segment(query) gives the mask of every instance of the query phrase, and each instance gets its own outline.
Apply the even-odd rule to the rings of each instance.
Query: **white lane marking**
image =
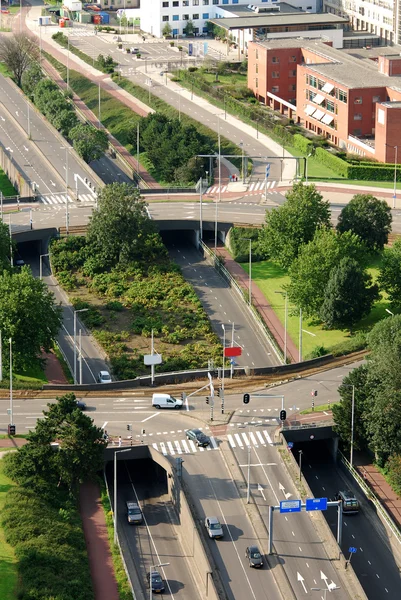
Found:
[[[239,434],[235,433],[237,434],[234,434],[234,437],[240,447],[243,448],[242,440]]]
[[[188,443],[191,448],[194,453],[197,451],[196,447],[193,441],[191,440],[189,440]]]
[[[236,446],[235,442],[232,436],[233,435],[228,434],[228,440],[232,448],[235,448]]]
[[[270,445],[273,445],[273,443],[270,437],[270,436],[266,430],[264,430],[263,433],[265,436],[267,440]]]
[[[103,425],[102,424],[101,429],[103,429],[104,430],[108,422],[109,421],[105,421]]]
[[[146,418],[141,421],[142,423],[147,421],[151,419],[159,414],[159,412],[157,412],[153,414]]]
[[[167,444],[168,447],[171,455],[175,455],[175,451],[171,442],[168,441]]]

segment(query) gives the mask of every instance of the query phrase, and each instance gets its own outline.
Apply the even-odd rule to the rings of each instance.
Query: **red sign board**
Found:
[[[236,346],[232,347],[228,347],[224,348],[224,356],[227,357],[232,357],[241,356],[242,352],[242,348],[239,346]]]

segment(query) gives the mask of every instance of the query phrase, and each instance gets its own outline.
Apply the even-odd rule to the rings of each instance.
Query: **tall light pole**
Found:
[[[39,275],[39,279],[42,280],[43,262],[43,258],[45,257],[49,257],[49,253],[45,254],[40,255]]]
[[[302,319],[302,308],[300,308],[299,325],[299,362],[302,362]]]
[[[163,567],[168,566],[170,565],[169,561],[168,563],[160,563],[155,565],[151,565],[150,568],[150,580],[149,582],[150,594],[149,596],[150,600],[152,600],[153,595],[152,594],[152,573],[154,569]]]
[[[80,313],[85,312],[89,310],[88,308],[82,308],[84,309],[80,309],[74,310],[74,324],[73,337],[74,351],[73,372],[74,384],[78,383],[77,382],[76,372],[77,360],[77,353],[76,334],[76,330],[77,316],[76,318],[77,313]]]
[[[218,202],[221,203],[221,147],[220,124],[220,115],[216,115],[218,116],[218,181]],[[216,201],[215,208],[215,254],[217,254],[217,250],[218,218],[218,204]]]
[[[275,293],[280,294],[285,297],[285,306],[284,327],[284,364],[287,364],[287,332],[288,310],[288,293],[285,291],[275,291]]]
[[[115,450],[114,455],[114,504],[113,508],[114,526],[114,544],[117,545],[118,538],[117,533],[117,453],[129,452],[130,448],[119,450]]]
[[[101,127],[101,91],[100,82],[99,80],[98,87],[98,124],[99,130]]]
[[[397,208],[396,207],[397,189],[397,170],[398,150],[398,145],[395,145],[385,144],[385,146],[392,148],[395,150],[394,163],[394,179],[393,200],[393,209]]]
[[[67,49],[67,79],[66,83],[67,87],[67,90],[69,90],[69,51],[70,53],[69,46],[69,36],[68,34]]]
[[[224,393],[224,386],[225,380],[224,382],[225,374],[225,345],[226,341],[225,326],[226,325],[222,324],[223,334],[223,350],[222,363],[223,367],[222,372],[222,401],[223,403]]]
[[[249,293],[249,305],[252,306],[252,239],[250,238],[241,238],[242,240],[250,242],[249,243]]]
[[[65,177],[66,199],[66,213],[65,217],[66,223],[66,233],[68,236],[69,232],[69,207],[68,186],[68,156],[69,148],[66,144],[66,146],[59,147],[62,149],[65,149],[66,153]]]
[[[10,397],[10,425],[13,425],[13,394],[12,373],[12,339],[10,336],[9,341],[9,354],[10,358],[9,369],[9,377]]]
[[[29,140],[31,138],[30,123],[30,103],[28,97],[26,101],[27,103],[27,134]]]
[[[245,184],[245,166],[244,147],[244,142],[241,140],[240,144],[239,144],[242,149],[242,183]]]
[[[349,461],[352,468],[353,466],[353,454],[354,438],[354,434],[355,400],[355,385],[351,384],[346,384],[342,383],[341,385],[344,387],[351,387],[352,389],[351,408],[351,427],[350,450],[350,459]]]

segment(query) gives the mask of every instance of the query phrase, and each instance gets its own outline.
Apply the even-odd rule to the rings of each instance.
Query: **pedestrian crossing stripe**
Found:
[[[266,181],[266,178],[264,181],[253,183],[251,183],[248,189],[249,192],[261,191],[266,189],[270,189],[275,187],[277,182],[275,181]]]
[[[52,195],[40,196],[39,200],[44,204],[49,205],[67,204],[67,194],[54,194]],[[93,194],[79,194],[78,197],[78,202],[84,202],[93,203],[97,200]],[[76,204],[77,200],[69,195],[68,196],[68,204]]]
[[[205,448],[199,447],[191,440],[180,440],[160,442],[151,443],[153,448],[164,455],[189,454],[199,452],[205,452],[219,449],[218,443],[214,437],[210,437],[210,445]],[[257,448],[261,446],[273,445],[273,442],[268,432],[264,429],[263,431],[245,432],[229,434],[226,436],[231,448],[245,449],[249,446],[253,446]]]

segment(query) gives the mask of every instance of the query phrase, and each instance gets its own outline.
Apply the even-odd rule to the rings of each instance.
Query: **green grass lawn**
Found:
[[[213,73],[203,73],[202,79],[207,83],[212,85],[215,84],[218,86],[224,85],[228,85],[230,86],[235,85],[247,88],[247,74],[239,73],[235,72],[237,73],[233,73],[218,75],[218,80],[216,83],[216,75]]]
[[[17,192],[11,183],[7,176],[1,168],[0,171],[0,189],[1,191],[5,197],[17,195]]]
[[[0,527],[0,596],[1,600],[15,600],[16,596],[17,575],[16,560],[12,547],[6,543],[3,531]],[[14,484],[9,478],[4,475],[3,470],[3,461],[0,459],[0,512],[1,514],[7,492]]]
[[[285,285],[289,284],[290,279],[286,271],[270,261],[262,261],[252,263],[252,280],[260,288],[268,302],[273,308],[283,325],[285,320],[285,309],[284,296],[274,292],[283,290]],[[321,325],[314,319],[303,318],[302,330],[304,330],[302,338],[303,354],[304,359],[312,352],[314,348],[322,346],[329,351],[332,347],[349,339],[349,332],[340,330],[324,330]],[[384,293],[382,299],[375,304],[370,314],[355,327],[355,333],[369,330],[377,322],[383,318],[389,316],[385,309],[391,307]],[[288,307],[288,321],[287,326],[288,334],[298,348],[299,346],[299,314],[289,302]],[[375,281],[378,275],[381,256],[373,258],[370,262],[368,269]],[[249,263],[240,263],[245,271],[249,273]]]
[[[22,382],[29,382],[48,383],[48,381],[43,370],[40,366],[36,366],[31,368],[22,374],[14,374],[15,380]]]
[[[19,5],[9,6],[8,9],[10,13],[11,14],[18,14],[20,11],[20,5],[18,4]]]

